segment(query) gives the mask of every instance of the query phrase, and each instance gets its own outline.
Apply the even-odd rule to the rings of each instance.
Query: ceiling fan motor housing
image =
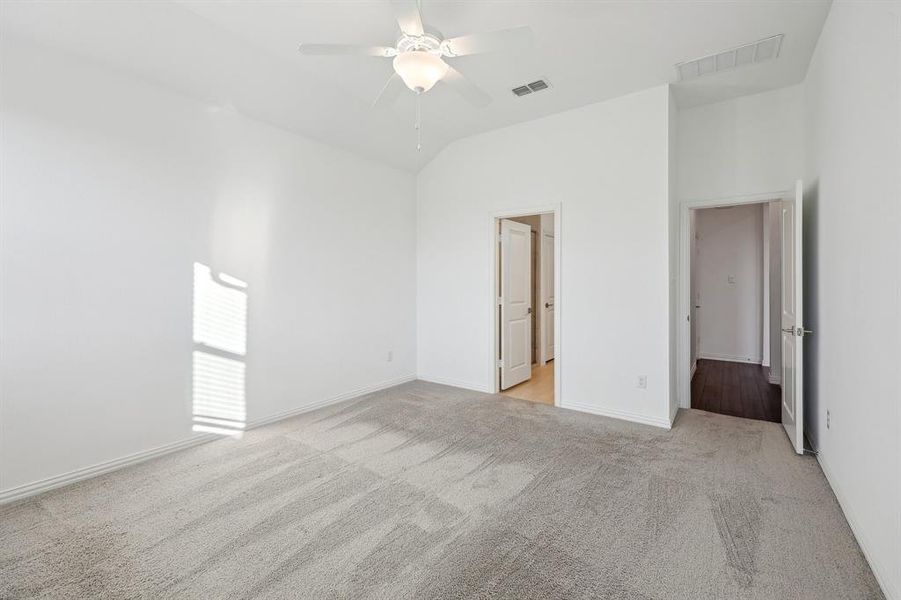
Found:
[[[432,33],[424,33],[420,36],[404,34],[398,39],[396,47],[398,54],[413,51],[426,51],[438,55],[442,55],[442,38]]]

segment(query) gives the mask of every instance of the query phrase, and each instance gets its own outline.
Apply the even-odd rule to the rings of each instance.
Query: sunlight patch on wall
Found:
[[[206,265],[194,262],[193,332],[192,409],[194,431],[239,436],[246,426],[245,367],[247,328],[247,283],[225,273],[215,273]]]

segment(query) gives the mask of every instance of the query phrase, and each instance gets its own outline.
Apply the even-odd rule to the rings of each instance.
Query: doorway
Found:
[[[777,372],[771,368],[771,356],[779,353],[779,348],[771,348],[770,314],[779,314],[779,272],[778,247],[779,225],[771,219],[780,201],[692,209],[690,213],[691,363],[691,408],[739,417],[777,422],[781,420],[781,390],[772,376]]]
[[[803,422],[803,337],[811,333],[803,328],[802,248],[803,184],[799,179],[791,191],[712,200],[683,201],[680,213],[679,321],[676,375],[679,403],[682,408],[694,407],[744,417],[775,420],[775,385],[779,386],[779,419],[796,454],[804,453]],[[702,317],[702,311],[716,312],[711,305],[711,291],[704,292],[697,263],[703,267],[703,236],[697,236],[698,212],[705,209],[733,210],[747,206],[748,215],[759,209],[760,237],[759,270],[730,273],[729,265],[713,273],[716,288],[712,292],[734,301],[745,280],[760,272],[759,323],[753,319],[749,330],[746,321],[737,322],[733,316],[718,320]],[[732,353],[715,344],[707,346],[709,354],[704,356],[704,330],[712,324],[714,329],[752,331],[751,344],[743,344],[744,352]],[[727,245],[721,248],[708,248],[708,254],[714,262],[730,263],[736,253],[734,245],[727,244],[739,235],[733,231],[721,236]],[[746,352],[757,343],[760,351]],[[742,297],[756,299],[753,293]]]
[[[495,359],[495,391],[503,395],[542,404],[556,405],[559,401],[559,345],[558,310],[559,209],[509,214],[493,218],[496,257],[492,283],[496,292],[492,300],[492,311],[494,315]]]

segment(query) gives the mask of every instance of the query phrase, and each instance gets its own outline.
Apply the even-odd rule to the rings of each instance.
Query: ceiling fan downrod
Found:
[[[421,102],[422,94],[419,92],[417,92],[416,99],[416,117],[414,127],[417,131],[417,151],[421,151],[422,145],[422,131],[421,108]]]

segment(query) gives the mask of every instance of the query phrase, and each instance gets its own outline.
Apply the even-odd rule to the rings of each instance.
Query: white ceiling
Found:
[[[4,0],[0,15],[0,33],[29,39],[136,72],[139,76],[214,105],[230,106],[252,117],[411,171],[418,170],[452,140],[667,83],[676,83],[674,64],[779,33],[785,34],[780,59],[675,85],[677,104],[687,107],[791,85],[802,80],[829,8],[829,0],[638,1],[421,1],[424,22],[447,37],[525,25],[535,30],[535,48],[519,55],[492,54],[448,59],[455,67],[494,97],[490,106],[476,109],[440,83],[423,98],[423,150],[416,152],[413,93],[404,93],[394,106],[375,110],[370,105],[393,70],[389,59],[349,56],[303,57],[296,51],[300,41],[392,45],[399,34],[388,0],[138,1],[25,2]],[[552,89],[518,98],[510,89],[539,78],[549,79]]]

